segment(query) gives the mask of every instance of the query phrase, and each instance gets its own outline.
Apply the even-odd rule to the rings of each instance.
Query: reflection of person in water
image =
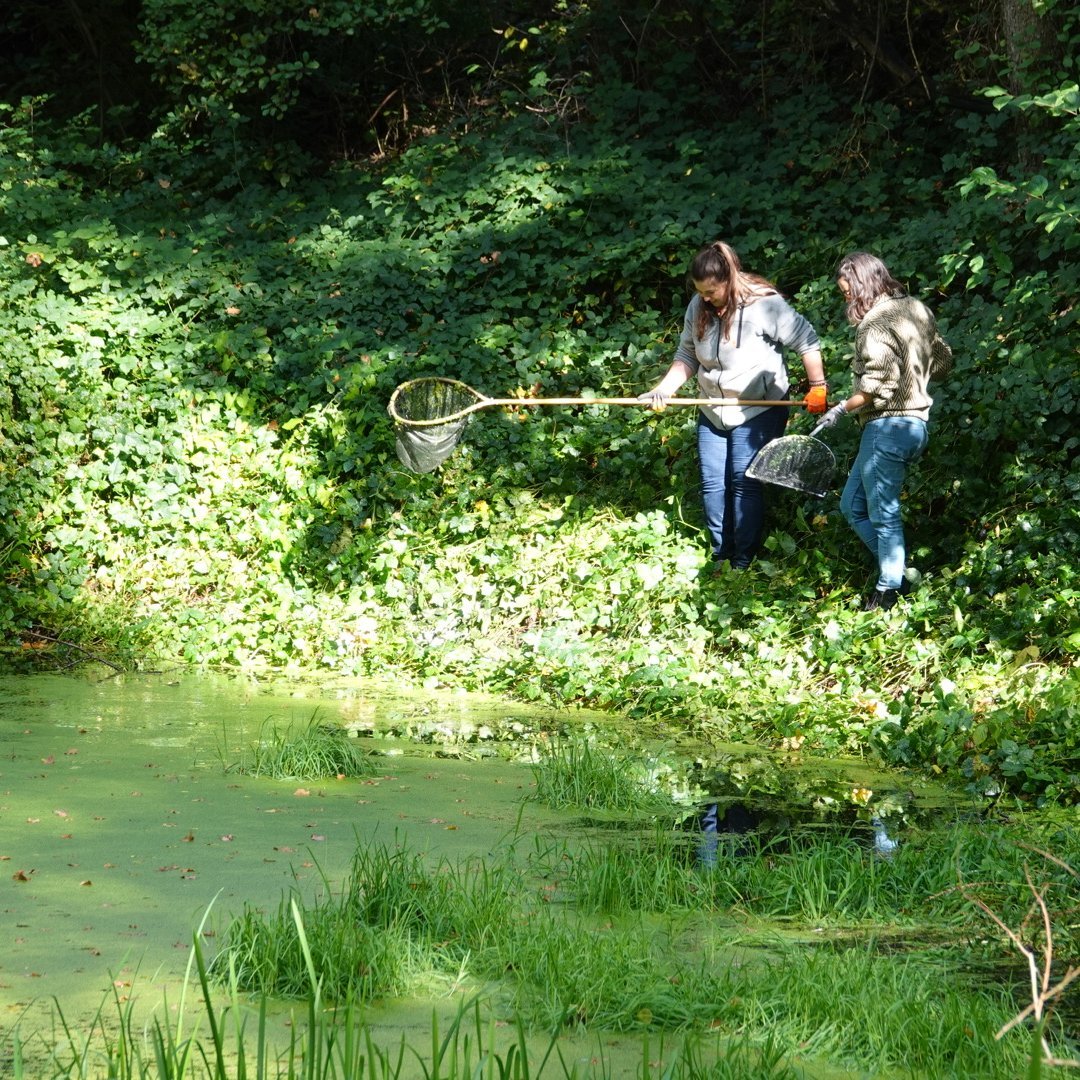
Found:
[[[702,835],[697,848],[697,864],[706,869],[714,869],[717,863],[720,835],[743,835],[752,831],[759,823],[759,816],[737,801],[722,806],[715,802],[706,806],[699,817],[699,825]]]

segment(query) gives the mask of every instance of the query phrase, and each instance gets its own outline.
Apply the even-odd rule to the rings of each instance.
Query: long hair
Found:
[[[846,314],[850,324],[858,324],[876,302],[883,297],[900,297],[906,295],[906,290],[891,274],[882,260],[876,256],[864,251],[857,251],[845,256],[838,265],[835,275],[836,280],[846,279],[850,292],[846,306]]]
[[[721,307],[714,307],[705,301],[700,304],[696,319],[695,331],[698,337],[703,337],[713,318],[719,318],[721,326],[721,337],[729,338],[731,324],[738,309],[750,295],[763,289],[775,292],[775,286],[764,277],[744,271],[738,255],[730,245],[718,240],[697,252],[690,266],[688,285],[692,288],[694,283],[714,279],[727,285],[726,299]]]

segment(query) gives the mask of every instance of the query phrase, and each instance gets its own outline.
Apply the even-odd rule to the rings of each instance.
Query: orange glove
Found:
[[[825,412],[827,408],[827,387],[824,385],[812,387],[804,398],[804,403],[811,414],[820,414]]]

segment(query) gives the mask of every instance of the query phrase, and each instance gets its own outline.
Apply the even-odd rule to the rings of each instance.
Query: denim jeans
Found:
[[[905,544],[900,497],[901,488],[909,465],[920,457],[928,442],[927,423],[919,417],[879,417],[867,422],[863,429],[858,453],[841,497],[840,508],[851,527],[872,553],[878,565],[877,589],[898,589],[902,583],[905,564]]]
[[[749,565],[760,546],[764,529],[764,494],[762,482],[745,477],[745,471],[755,455],[765,444],[782,435],[787,422],[786,407],[771,407],[764,410],[737,427],[727,430],[717,428],[699,412],[697,431],[705,521],[711,538],[712,553],[715,559],[731,559],[732,566],[744,568]]]

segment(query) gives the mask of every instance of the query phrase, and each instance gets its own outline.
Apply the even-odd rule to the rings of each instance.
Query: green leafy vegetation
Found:
[[[541,745],[533,769],[536,798],[556,808],[573,808],[596,809],[625,814],[653,812],[670,816],[672,804],[664,791],[658,791],[657,774],[659,763],[624,754],[616,754],[590,741],[571,739]]]
[[[347,736],[340,728],[319,722],[316,714],[300,730],[271,728],[269,732],[264,731],[259,741],[252,746],[248,759],[232,764],[229,768],[255,776],[264,776],[273,779],[310,780],[370,776],[374,771],[370,754],[360,748],[356,740]]]
[[[739,3],[705,17],[697,5],[566,5],[514,13],[422,1],[385,10],[336,2],[301,12],[276,1],[229,9],[145,2],[134,22],[115,10],[75,46],[32,4],[3,24],[23,43],[0,105],[0,618],[10,664],[61,664],[88,653],[129,668],[169,662],[242,670],[310,669],[496,690],[530,701],[597,707],[670,723],[710,741],[750,739],[822,753],[856,752],[949,778],[977,794],[1031,805],[1079,803],[1073,666],[1080,644],[1077,436],[1076,8],[1042,4],[1031,25],[1048,47],[996,37],[980,9],[888,11],[880,54],[853,53],[863,9],[847,29],[783,3],[766,26]],[[831,278],[840,254],[871,247],[937,312],[957,364],[935,407],[931,450],[912,475],[905,500],[911,551],[925,585],[889,616],[855,610],[869,570],[835,503],[772,490],[769,549],[749,576],[707,576],[690,417],[610,406],[493,410],[473,417],[455,454],[433,475],[411,475],[397,460],[386,404],[395,386],[418,375],[451,375],[491,395],[636,396],[666,364],[677,336],[690,253],[716,235],[732,241],[749,267],[772,276],[821,331],[833,395],[845,392],[850,337]],[[854,454],[854,430],[831,439],[842,463]],[[97,81],[77,79],[90,54],[100,57]],[[730,48],[707,48],[708,34],[724,32]],[[55,74],[69,45],[71,79]]]

